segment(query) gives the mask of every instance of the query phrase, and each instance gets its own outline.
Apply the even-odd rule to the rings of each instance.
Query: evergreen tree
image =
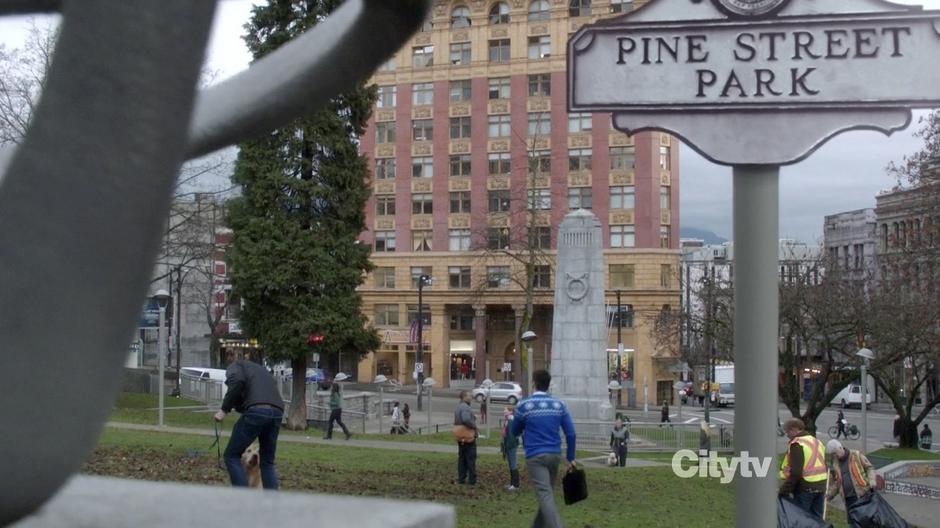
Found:
[[[337,96],[324,108],[310,116],[301,117],[261,138],[241,143],[233,181],[241,187],[241,194],[230,205],[230,224],[233,230],[232,247],[228,253],[234,290],[246,301],[240,318],[246,331],[260,342],[268,359],[291,361],[294,382],[287,426],[297,430],[306,426],[304,377],[312,349],[307,339],[312,335],[325,336],[315,351],[330,358],[342,352],[360,355],[376,348],[380,340],[361,312],[361,298],[356,290],[372,267],[369,260],[370,246],[358,243],[357,236],[365,229],[364,206],[369,195],[367,161],[358,153],[357,138],[362,134],[376,96],[375,88],[359,84],[352,90]],[[269,0],[268,4],[254,8],[245,39],[255,59],[263,57],[321,21],[343,2],[339,1]]]

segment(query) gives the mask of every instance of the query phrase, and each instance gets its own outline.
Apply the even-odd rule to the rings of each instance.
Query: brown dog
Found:
[[[257,443],[252,443],[241,456],[241,463],[246,473],[249,487],[256,488],[262,488],[262,480],[260,470],[260,458],[259,447]]]

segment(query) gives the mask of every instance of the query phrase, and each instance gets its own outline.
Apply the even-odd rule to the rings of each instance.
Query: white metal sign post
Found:
[[[779,166],[799,162],[834,135],[851,129],[870,129],[889,134],[910,124],[910,108],[940,106],[940,12],[875,0],[655,0],[630,14],[580,28],[568,41],[568,111],[612,112],[615,128],[630,133],[652,129],[672,133],[709,160],[733,167],[734,240],[736,244],[734,349],[738,371],[750,373],[736,380],[738,394],[735,429],[735,451],[758,457],[776,456],[778,287],[776,270],[778,236]],[[771,475],[764,478],[737,478],[737,527],[775,526],[777,480]]]

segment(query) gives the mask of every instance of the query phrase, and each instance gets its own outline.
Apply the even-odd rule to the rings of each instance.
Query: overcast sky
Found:
[[[846,132],[829,141],[802,163],[781,168],[780,211],[780,236],[814,243],[821,238],[823,217],[828,214],[874,206],[875,196],[879,191],[894,186],[894,181],[885,172],[886,165],[916,151],[921,145],[911,134],[917,128],[917,119],[924,111],[915,111],[912,125],[906,130],[887,136],[880,133],[863,131]],[[731,240],[731,169],[710,163],[683,145],[680,156],[680,213],[682,226],[706,229]],[[255,0],[222,0],[219,5],[207,55],[207,67],[219,71],[218,81],[228,77],[247,67],[251,58],[241,39],[243,24],[248,21],[252,5],[259,2]],[[24,17],[6,17],[0,20],[0,41],[8,46],[18,46],[23,40]],[[940,9],[940,0],[897,0],[896,3],[921,5],[928,9]]]

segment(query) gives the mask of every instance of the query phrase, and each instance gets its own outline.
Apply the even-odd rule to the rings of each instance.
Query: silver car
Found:
[[[514,406],[523,396],[523,391],[519,384],[512,382],[496,382],[489,388],[489,395],[490,401],[505,401]],[[484,402],[488,390],[482,387],[478,387],[472,390],[472,397],[478,402]]]

